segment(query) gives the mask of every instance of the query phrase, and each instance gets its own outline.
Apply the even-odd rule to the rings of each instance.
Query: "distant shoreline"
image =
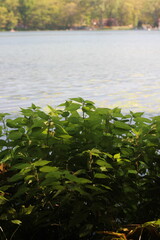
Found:
[[[81,27],[77,26],[79,27],[74,26],[74,27],[63,29],[18,29],[4,30],[0,30],[0,32],[19,32],[36,31],[44,31],[42,32],[49,31],[111,31],[111,30],[115,31],[124,30],[122,31],[127,30],[136,30],[140,31],[140,30],[144,31],[145,30],[149,31],[153,30],[151,31],[157,31],[155,30],[159,31],[160,29],[158,28],[147,27],[141,28],[136,28],[129,26],[120,26],[104,27],[99,27],[95,28],[91,27],[83,27],[83,26]]]
[[[159,31],[159,29],[142,29],[122,27],[123,28],[119,27],[113,27],[111,28],[97,28],[93,29],[95,28],[81,29],[76,28],[66,29],[22,29],[24,30],[20,29],[17,29],[13,31],[14,30],[0,30],[1,33],[5,32],[9,32],[13,33],[18,32],[27,32],[29,31],[36,32],[55,31],[126,31],[130,30],[147,31],[145,30],[149,31],[154,30],[155,32],[155,30]]]

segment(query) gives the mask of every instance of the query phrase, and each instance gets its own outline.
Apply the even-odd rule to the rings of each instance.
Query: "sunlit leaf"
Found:
[[[101,160],[97,160],[96,163],[97,164],[102,167],[111,168],[113,167],[108,163],[105,161]]]
[[[41,170],[39,171],[44,172],[48,172],[57,171],[57,167],[45,166],[39,169]]]
[[[19,225],[22,223],[20,220],[11,220],[12,223]]]
[[[94,178],[100,178],[98,179],[109,178],[104,174],[100,173],[96,173],[94,176]]]
[[[45,112],[38,110],[40,111],[37,111],[38,116],[43,119],[48,120],[49,118],[49,117]]]
[[[133,174],[137,174],[137,171],[135,170],[128,170],[128,173]]]
[[[69,111],[74,111],[80,108],[81,105],[76,103],[71,103],[70,105],[66,107],[66,110]]]
[[[81,103],[85,102],[84,101],[84,99],[80,97],[76,98],[70,98],[71,100]]]
[[[30,205],[27,207],[26,208],[23,204],[22,206],[21,213],[25,215],[30,215],[32,212],[34,208],[34,206]]]
[[[43,166],[48,164],[52,161],[43,160],[40,160],[33,162],[33,165],[36,166]]]

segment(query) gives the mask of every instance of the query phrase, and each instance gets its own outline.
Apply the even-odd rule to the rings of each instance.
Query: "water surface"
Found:
[[[43,107],[48,104],[54,107],[71,97],[75,97],[79,96],[94,101],[97,106],[115,107],[117,106],[121,107],[125,110],[141,111],[145,111],[149,113],[160,113],[160,31],[46,31],[40,32],[0,32],[0,112],[11,112],[16,111],[21,107],[27,107],[34,103]]]

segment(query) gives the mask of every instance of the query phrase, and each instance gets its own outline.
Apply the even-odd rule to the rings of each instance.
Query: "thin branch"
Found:
[[[1,226],[0,225],[0,229],[5,239],[6,240],[8,240]]]
[[[15,230],[11,236],[10,240],[12,240],[13,237],[18,230],[20,226],[20,224]]]

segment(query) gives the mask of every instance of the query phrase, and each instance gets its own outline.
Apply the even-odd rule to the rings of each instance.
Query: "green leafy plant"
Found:
[[[71,98],[54,110],[50,105],[46,112],[34,105],[26,109],[21,109],[21,115],[16,118],[6,114],[0,114],[0,159],[1,167],[0,180],[1,184],[0,193],[0,232],[2,240],[37,239],[58,239],[62,240],[77,239],[97,239],[101,237],[95,232],[107,230],[112,231],[126,224],[136,222],[141,223],[158,219],[160,214],[160,197],[157,193],[159,189],[160,175],[159,156],[160,152],[160,117],[146,118],[143,113],[136,113],[122,114],[121,109],[96,108],[94,102],[80,98]]]

